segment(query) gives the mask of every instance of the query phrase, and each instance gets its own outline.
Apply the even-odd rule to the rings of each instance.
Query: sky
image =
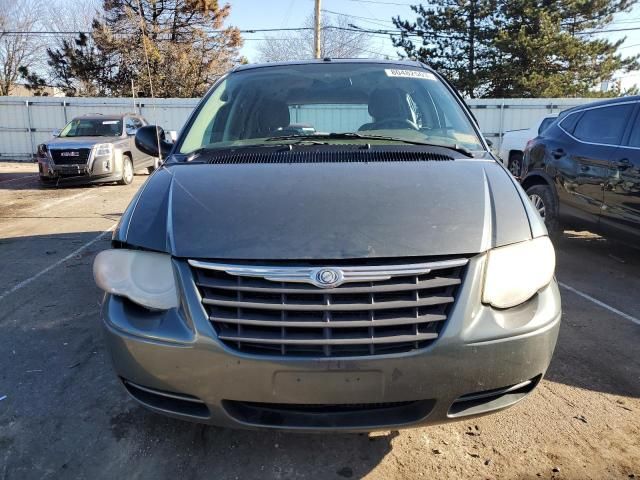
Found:
[[[229,0],[232,9],[227,24],[243,29],[256,28],[287,28],[303,26],[305,19],[314,13],[314,0]],[[354,24],[366,29],[386,29],[394,27],[390,19],[394,16],[399,15],[403,18],[415,18],[409,7],[412,2],[405,0],[380,0],[388,3],[371,2],[362,0],[322,0],[322,9],[351,16]],[[245,44],[241,53],[251,61],[257,61],[256,47],[260,38],[264,38],[265,33],[244,34]],[[370,50],[395,58],[396,54],[390,39],[379,36],[371,40]],[[277,32],[268,35],[276,37]]]
[[[260,28],[288,28],[302,26],[306,18],[313,14],[314,0],[230,0],[232,9],[227,24],[243,29]],[[398,15],[404,19],[413,19],[417,16],[411,11],[409,5],[420,2],[406,0],[322,0],[322,9],[351,16],[354,24],[367,29],[392,28],[391,18]],[[608,29],[638,28],[638,30],[600,34],[612,41],[627,36],[621,52],[625,55],[640,54],[640,5],[636,5],[631,12],[618,14]],[[258,32],[244,35],[245,42],[241,53],[251,61],[257,61],[257,46],[265,34]],[[368,50],[395,58],[397,50],[392,45],[391,40],[387,37],[378,36],[372,39]],[[636,84],[640,85],[640,72],[619,75],[624,90]],[[276,32],[268,35],[278,36]]]

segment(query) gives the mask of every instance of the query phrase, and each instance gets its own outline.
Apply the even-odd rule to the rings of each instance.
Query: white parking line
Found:
[[[0,294],[0,301],[20,289],[26,286],[45,274],[64,263],[103,238],[109,233],[113,231],[117,225],[115,222],[111,227],[77,249],[65,257],[50,265],[29,278],[17,284],[8,290]]]
[[[29,209],[28,211],[40,210],[44,210],[56,205],[88,195],[96,192],[93,190],[89,190],[87,191],[81,192],[70,196],[57,199],[50,202],[44,203],[35,207]],[[95,194],[90,196],[96,197]]]
[[[599,306],[628,320],[640,326],[640,319],[634,317],[611,306],[593,297],[570,286],[562,282],[558,282],[561,287],[574,293],[579,296],[592,302]]]

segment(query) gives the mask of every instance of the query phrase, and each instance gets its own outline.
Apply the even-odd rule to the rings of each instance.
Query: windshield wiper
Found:
[[[302,134],[296,135],[277,136],[266,138],[265,141],[292,140],[298,140],[300,144],[305,141],[313,142],[316,139],[351,139],[374,140],[384,140],[400,142],[413,145],[418,145],[445,148],[462,154],[473,159],[473,153],[464,147],[456,144],[452,145],[445,145],[406,139],[397,137],[380,135],[363,134],[352,132],[346,132],[344,133],[338,133],[320,134],[306,135]]]

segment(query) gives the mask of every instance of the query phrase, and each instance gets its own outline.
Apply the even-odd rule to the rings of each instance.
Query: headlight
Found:
[[[138,304],[153,309],[163,310],[178,307],[178,298],[170,255],[158,253],[123,249],[101,251],[96,257],[93,267],[94,278],[98,286],[106,292],[125,297]]]
[[[39,144],[37,147],[37,152],[39,156],[46,156],[47,150],[47,145],[45,144]]]
[[[553,246],[548,237],[540,237],[535,239],[511,245],[490,250],[488,255],[483,293],[483,303],[489,304],[497,308],[509,308],[520,304],[532,297],[538,291],[550,283],[553,277],[555,269],[555,254]]]
[[[95,155],[98,156],[111,156],[113,151],[113,147],[112,144],[99,144],[94,147],[95,149]]]

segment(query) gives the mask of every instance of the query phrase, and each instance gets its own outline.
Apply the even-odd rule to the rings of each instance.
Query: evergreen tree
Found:
[[[637,57],[623,58],[617,51],[623,40],[612,42],[583,33],[606,27],[612,20],[614,13],[628,11],[637,0],[496,0],[492,3],[479,0],[469,2],[450,0],[437,0],[432,8],[412,7],[419,17],[415,23],[394,19],[395,24],[401,31],[400,36],[394,39],[395,45],[402,48],[410,58],[418,59],[442,71],[463,94],[497,97],[533,97],[590,96],[601,81],[610,80],[617,71],[627,71],[638,68]],[[416,47],[411,39],[417,37],[423,42]],[[476,21],[480,12],[481,23]]]
[[[435,0],[427,6],[419,5],[410,7],[418,16],[415,23],[395,17],[392,21],[400,31],[400,36],[393,38],[394,46],[402,48],[407,57],[420,60],[435,68],[449,79],[461,93],[472,98],[483,94],[483,87],[490,77],[493,52],[493,40],[496,34],[495,27],[497,0]],[[422,42],[416,45],[412,39],[418,37]]]
[[[594,38],[583,33],[605,27],[612,21],[612,15],[617,12],[629,10],[634,1],[593,0],[588,2],[572,0],[552,1],[511,0],[501,2],[500,9],[501,26],[494,43],[497,52],[494,73],[488,92],[495,97],[565,97],[590,96],[601,82],[612,78],[617,71],[627,71],[638,68],[637,57],[624,58],[617,52],[624,39],[613,42],[600,38]]]

